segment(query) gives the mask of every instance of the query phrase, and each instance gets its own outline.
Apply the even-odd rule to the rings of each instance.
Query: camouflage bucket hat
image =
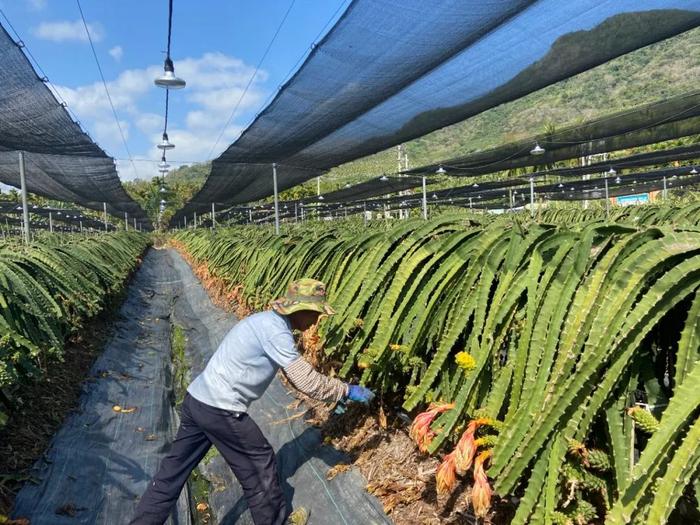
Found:
[[[279,313],[284,315],[288,315],[298,311],[307,310],[315,311],[324,314],[331,315],[336,313],[326,301],[326,295],[325,284],[319,281],[307,278],[303,278],[290,283],[285,296],[275,300],[270,303],[272,308]]]

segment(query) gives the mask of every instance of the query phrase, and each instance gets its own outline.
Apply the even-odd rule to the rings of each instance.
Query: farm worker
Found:
[[[303,332],[316,324],[320,316],[335,313],[326,300],[325,284],[312,279],[302,279],[290,283],[285,296],[272,302],[270,310],[254,314],[238,322],[225,337],[203,371],[189,386],[181,408],[181,423],[168,455],[163,460],[157,473],[139,502],[132,525],[161,524],[165,522],[191,472],[214,444],[228,463],[243,489],[255,525],[273,525],[305,523],[309,514],[302,507],[290,514],[279,481],[274,451],[253,419],[247,414],[248,406],[263,394],[280,368],[297,389],[315,399],[332,402],[343,399],[368,404],[374,396],[369,389],[320,374],[299,354],[293,335],[294,329]]]

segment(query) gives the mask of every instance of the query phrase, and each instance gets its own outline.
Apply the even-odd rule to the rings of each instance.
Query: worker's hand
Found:
[[[357,385],[348,385],[348,391],[347,398],[348,400],[362,403],[367,404],[376,396],[370,389]]]

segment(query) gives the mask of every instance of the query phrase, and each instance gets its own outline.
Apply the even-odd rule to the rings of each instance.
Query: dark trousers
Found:
[[[209,406],[187,394],[181,406],[181,424],[169,453],[163,460],[157,473],[139,502],[131,525],[160,525],[165,522],[190,474],[213,444],[226,460],[242,487],[255,525],[273,525],[284,524],[288,515],[285,499],[279,483],[274,451],[254,421],[245,413],[237,413]]]

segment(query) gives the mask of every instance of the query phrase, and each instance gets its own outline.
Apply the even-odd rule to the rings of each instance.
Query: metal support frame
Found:
[[[277,174],[276,163],[272,163],[273,182],[274,202],[275,226],[275,234],[280,236],[279,213],[278,193],[277,180]]]
[[[52,213],[53,212],[49,211],[49,225],[50,233],[53,233],[53,224]]]
[[[535,214],[534,203],[534,178],[530,176],[530,206],[531,216],[533,219]]]
[[[213,231],[216,227],[215,210],[215,204],[213,201],[211,204],[211,218],[212,224],[211,228]]]
[[[103,202],[103,218],[105,231],[107,231],[108,227],[107,222],[107,211],[106,202]]]
[[[196,230],[197,226],[197,215],[195,211],[193,214],[194,229],[195,228]]]
[[[427,220],[428,216],[427,211],[427,204],[426,183],[426,178],[424,175],[422,178],[422,200],[423,220]]]
[[[606,211],[606,219],[609,219],[610,206],[609,193],[608,178],[607,180],[607,176],[604,180],[605,188]]]
[[[667,198],[667,180],[665,175],[663,178],[663,199],[666,200]]]
[[[511,212],[514,206],[514,197],[512,188],[510,188],[508,189],[509,193],[509,206],[511,210]]]
[[[136,218],[133,219],[133,225],[135,231],[137,229],[137,225]]]
[[[24,152],[20,151],[19,154],[19,164],[20,180],[23,216],[23,235],[25,243],[29,244],[30,240],[29,217],[27,199],[27,193],[25,173],[25,167]]]
[[[128,212],[124,212],[125,230],[126,231],[128,231],[129,227],[128,224]]]

